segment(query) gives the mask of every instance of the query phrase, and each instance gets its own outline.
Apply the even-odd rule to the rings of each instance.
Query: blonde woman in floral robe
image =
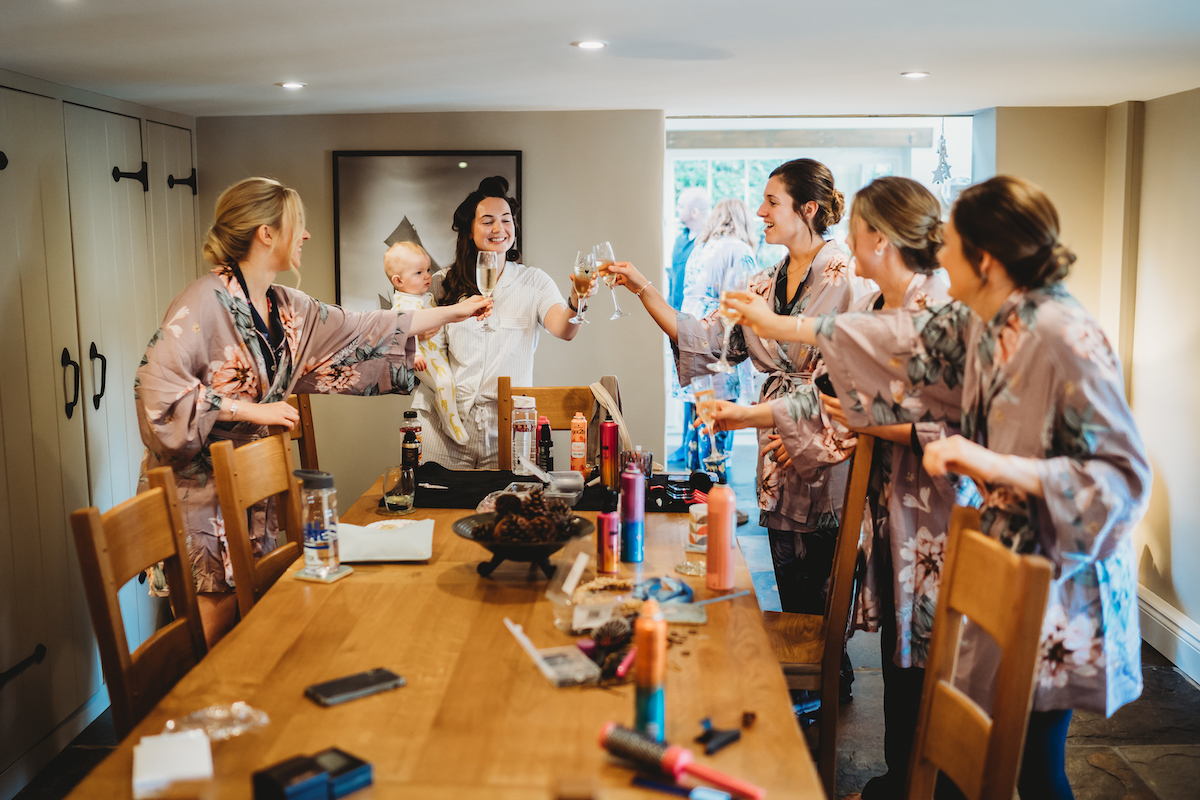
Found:
[[[806,158],[781,164],[770,176],[758,214],[764,221],[764,238],[768,243],[787,245],[790,254],[771,269],[756,275],[751,290],[773,301],[776,311],[796,318],[835,313],[848,309],[852,299],[846,254],[821,236],[841,219],[844,203],[826,166]],[[847,472],[844,464],[833,464],[805,474],[793,469],[776,431],[760,429],[758,475],[760,524],[768,528],[781,604],[784,611],[823,614],[825,587],[828,581]],[[715,313],[701,320],[675,311],[642,274],[627,263],[619,262],[610,271],[637,296],[672,342],[681,386],[711,372],[706,367],[718,360],[724,335],[723,327]],[[809,382],[820,357],[818,350],[801,344],[761,338],[739,325],[732,328],[728,359],[735,364],[750,358],[755,368],[768,374],[761,391],[762,402],[779,397]]]
[[[142,471],[168,465],[175,470],[188,546],[207,636],[212,644],[233,622],[232,574],[213,474],[210,447],[214,441],[231,440],[238,444],[264,437],[270,424],[293,427],[299,417],[285,401],[290,393],[335,393],[367,396],[410,392],[415,384],[411,366],[415,351],[414,335],[487,308],[482,298],[447,308],[398,314],[392,311],[356,313],[322,303],[299,291],[271,283],[277,273],[299,267],[301,245],[309,236],[303,228],[303,209],[296,194],[273,181],[256,177],[233,185],[218,200],[216,220],[204,249],[209,260],[222,263],[181,292],[167,311],[164,324],[153,336],[135,378],[135,397],[141,435],[147,448]],[[256,557],[274,550],[277,530],[273,511],[265,501],[252,509],[251,537]]]

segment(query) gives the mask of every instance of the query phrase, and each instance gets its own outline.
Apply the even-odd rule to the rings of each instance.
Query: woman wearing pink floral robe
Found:
[[[409,314],[387,311],[350,313],[270,281],[279,272],[299,267],[301,245],[308,238],[298,195],[273,181],[254,177],[233,185],[218,200],[216,220],[205,247],[205,256],[220,265],[185,289],[170,305],[163,326],[153,336],[135,378],[135,397],[141,435],[147,449],[142,471],[168,465],[175,470],[188,546],[207,636],[214,642],[232,622],[232,575],[213,474],[210,447],[215,440],[247,442],[266,436],[269,423],[293,427],[297,414],[284,402],[290,393],[335,393],[367,396],[411,391],[415,384],[412,362],[416,347],[410,336],[486,308],[486,300]],[[274,549],[277,530],[273,510],[266,501],[253,508],[251,534],[256,557]]]
[[[778,265],[756,276],[751,289],[774,302],[776,312],[796,318],[837,313],[848,308],[853,297],[847,273],[848,259],[835,243],[823,240],[823,234],[843,216],[843,199],[827,167],[810,159],[800,159],[783,164],[771,173],[758,214],[765,221],[764,236],[768,243],[786,245],[790,253]],[[768,528],[781,605],[784,611],[821,614],[848,471],[844,464],[825,465],[805,474],[792,467],[776,431],[759,430],[761,452],[757,469],[761,525]],[[719,359],[724,330],[715,313],[702,320],[675,311],[638,271],[620,262],[611,269],[621,283],[634,291],[672,342],[680,384],[684,386],[697,377],[712,374],[706,367]],[[749,358],[755,368],[768,374],[761,391],[762,401],[771,400],[809,382],[821,355],[816,349],[797,343],[760,338],[742,326],[732,328],[728,359],[736,364]]]

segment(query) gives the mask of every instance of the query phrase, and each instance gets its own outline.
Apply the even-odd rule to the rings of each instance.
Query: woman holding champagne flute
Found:
[[[776,312],[796,317],[834,314],[847,309],[852,299],[845,253],[822,237],[843,215],[844,200],[827,167],[809,158],[782,163],[770,176],[758,214],[765,224],[764,241],[787,246],[788,254],[778,265],[753,277],[749,288],[771,302]],[[761,524],[768,529],[781,604],[784,611],[819,614],[824,613],[824,592],[830,571],[847,474],[844,462],[799,472],[794,467],[776,432],[768,429],[759,431],[758,487]],[[724,329],[715,311],[702,319],[676,311],[645,277],[630,264],[618,262],[610,268],[619,282],[633,291],[672,342],[682,386],[699,376],[712,374],[708,365],[717,363],[724,344]],[[735,364],[749,358],[756,369],[769,373],[761,392],[762,402],[790,393],[795,387],[809,383],[820,356],[815,348],[757,336],[742,325],[731,328],[727,359]]]
[[[500,176],[485,178],[455,210],[452,227],[457,233],[456,258],[452,266],[434,275],[431,289],[438,305],[447,305],[475,295],[491,296],[493,303],[490,319],[483,321],[472,320],[447,325],[447,356],[457,390],[458,411],[468,428],[468,443],[460,445],[441,427],[440,418],[424,394],[419,394],[412,404],[422,422],[423,458],[453,469],[498,468],[498,422],[496,402],[497,376],[510,375],[515,386],[533,384],[533,356],[542,328],[560,339],[573,340],[581,325],[575,316],[581,299],[595,292],[594,276],[582,292],[573,284],[569,302],[565,300],[552,278],[542,271],[520,263],[517,246],[516,199],[507,196],[508,181]]]

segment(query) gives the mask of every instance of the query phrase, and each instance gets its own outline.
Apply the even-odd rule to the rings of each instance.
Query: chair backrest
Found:
[[[289,434],[292,441],[297,443],[298,447],[300,464],[303,469],[319,470],[312,416],[310,394],[294,394],[288,396],[286,401],[296,409],[300,416],[300,422]],[[283,429],[272,426],[270,430],[272,436]]]
[[[514,390],[509,376],[498,376],[497,395],[499,454],[499,469],[512,470],[512,425],[513,395],[531,396],[535,399],[538,415],[548,418],[552,430],[569,430],[575,413],[580,411],[589,419],[595,399],[590,386],[535,387],[519,387]]]
[[[240,613],[244,618],[259,599],[302,552],[303,536],[300,520],[300,483],[293,475],[293,452],[287,431],[235,448],[230,441],[215,442],[211,447],[213,465]],[[246,509],[262,500],[272,497],[280,531],[286,531],[286,541],[261,559],[254,558]]]
[[[150,488],[101,515],[95,506],[73,512],[71,519],[88,604],[97,639],[118,736],[124,738],[190,668],[202,659],[207,651],[172,469],[165,467],[148,472]],[[130,653],[117,593],[131,578],[161,560],[166,575],[174,621],[149,636],[134,654]]]
[[[826,598],[826,607],[823,626],[825,643],[822,655],[822,676],[837,676],[840,670],[841,656],[848,627],[854,587],[854,574],[858,553],[871,469],[876,443],[874,436],[859,433],[852,459],[850,474],[845,491],[842,514],[831,572],[830,589]]]
[[[1041,630],[1053,569],[1049,561],[1038,556],[1017,556],[980,531],[979,514],[976,510],[957,506],[952,515],[909,774],[908,800],[933,798],[938,771],[944,772],[970,800],[1011,800],[1015,788],[1032,697]],[[964,616],[989,634],[1001,650],[991,717],[953,684]]]

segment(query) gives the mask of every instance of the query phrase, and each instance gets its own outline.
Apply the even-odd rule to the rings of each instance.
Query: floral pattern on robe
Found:
[[[1142,693],[1135,553],[1131,535],[1148,502],[1151,473],[1145,450],[1124,395],[1121,367],[1099,325],[1059,283],[1036,290],[1014,292],[988,323],[973,316],[964,338],[962,434],[996,452],[1036,459],[1045,498],[1027,497],[1008,487],[981,485],[983,529],[1015,552],[1043,554],[1056,566],[1043,627],[1034,698],[1035,710],[1084,709],[1109,715]],[[984,632],[967,624],[959,657],[959,684],[988,710],[998,662],[996,646]],[[938,340],[946,357],[957,354],[950,328]],[[913,332],[897,331],[898,351],[922,324],[917,314]],[[868,421],[865,406],[851,422]]]
[[[291,288],[275,285],[272,289],[284,336],[273,381],[269,382],[265,359],[272,356],[254,325],[251,307],[234,268],[221,265],[193,283],[173,301],[163,326],[153,335],[135,377],[135,398],[141,436],[147,448],[141,473],[160,466],[171,466],[175,471],[193,573],[199,592],[229,592],[232,582],[210,452],[212,442],[227,439],[240,444],[266,436],[268,428],[245,422],[220,422],[217,418],[223,404],[236,400],[267,403],[284,400],[290,393],[334,393],[364,395],[410,392],[416,384],[411,366],[415,347],[408,334],[411,316],[390,311],[358,313],[327,305]],[[252,507],[251,532],[256,557],[274,550],[277,527],[270,501]]]
[[[768,457],[759,457],[757,469],[760,525],[778,530],[802,532],[837,526],[848,472],[845,464],[831,464],[805,474],[794,468],[782,470]],[[741,325],[731,331],[728,360],[737,364],[749,358],[757,370],[768,373],[760,394],[760,402],[780,397],[809,382],[821,356],[817,349],[797,342],[780,342],[759,337]],[[848,258],[834,242],[827,242],[813,259],[797,289],[797,301],[791,310],[793,316],[814,316],[845,311],[853,300],[848,273]],[[715,313],[701,320],[682,313],[678,314],[678,342],[672,345],[681,384],[708,373],[707,364],[717,361],[721,351],[723,328]],[[773,302],[775,312],[782,313],[788,300],[776,294],[776,281],[780,270],[788,270],[789,259],[785,257],[778,265],[755,276],[750,289]],[[768,435],[777,431],[760,429],[757,436],[760,450],[768,444]]]
[[[846,398],[848,420],[857,426],[913,423],[920,444],[957,432],[961,411],[963,340],[972,315],[967,307],[948,302],[948,282],[940,275],[914,275],[905,293],[902,308],[872,311],[880,291],[857,300],[849,313],[819,320],[822,364],[816,372],[829,374],[839,397]],[[890,581],[896,617],[897,645],[893,658],[898,667],[924,667],[929,645],[950,516],[957,495],[957,482],[931,476],[921,467],[921,455],[908,444],[878,440],[870,478],[863,550],[867,571],[855,612],[855,626],[872,632],[880,627],[880,581]],[[805,386],[771,403],[776,423],[799,470],[810,470],[822,464],[850,457],[857,438],[827,417],[816,386]]]

